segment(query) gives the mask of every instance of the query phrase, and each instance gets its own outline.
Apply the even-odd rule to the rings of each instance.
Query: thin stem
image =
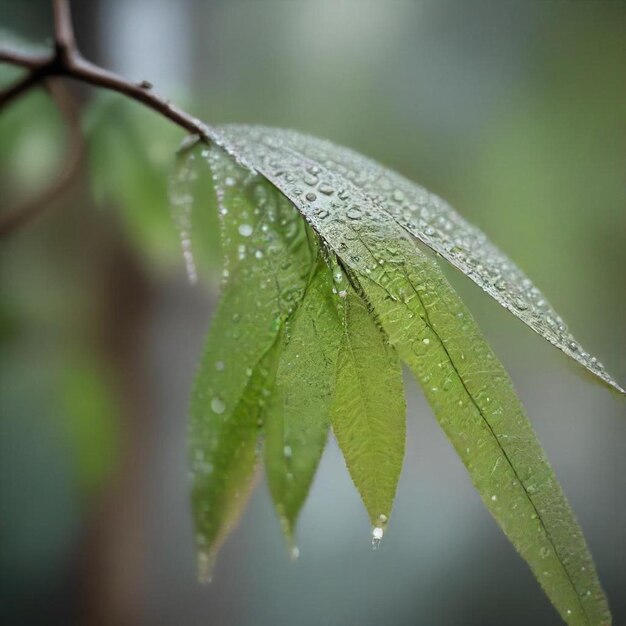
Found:
[[[15,50],[7,50],[0,49],[0,63],[4,63],[27,69],[35,69],[50,62],[52,58],[51,54],[39,55],[31,55]]]
[[[53,0],[53,9],[55,32],[55,43],[58,53],[62,54],[64,53],[70,56],[78,53],[74,32],[70,8],[68,0]]]

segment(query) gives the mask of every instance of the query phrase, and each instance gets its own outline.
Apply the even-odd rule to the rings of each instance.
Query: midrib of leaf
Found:
[[[371,448],[371,444],[374,439],[374,434],[372,426],[371,419],[369,412],[363,401],[363,386],[361,382],[361,376],[356,376],[357,384],[359,388],[359,393],[357,397],[361,402],[361,410],[365,417],[365,422],[367,429],[367,435],[368,447]],[[378,475],[375,470],[372,474],[373,478],[371,479],[374,484],[374,491],[376,494],[376,505],[373,510],[377,512],[368,511],[370,515],[370,521],[374,524],[379,523],[377,517],[382,513],[388,515],[389,511],[384,511],[380,505],[378,493],[379,494]],[[352,343],[347,337],[343,344],[348,346],[352,359],[353,366],[356,370],[356,357],[352,348]],[[374,451],[370,449],[369,454],[375,456]]]
[[[352,479],[361,495],[373,525],[381,528],[385,527],[389,518],[403,459],[405,434],[405,408],[404,404],[401,367],[393,348],[387,345],[386,337],[370,315],[365,302],[350,288],[347,292],[344,301],[342,348],[338,361],[336,388],[331,415],[331,421],[336,438],[341,448]],[[369,345],[368,354],[359,358],[354,345],[361,346]],[[354,434],[358,430],[358,445],[354,440]],[[380,400],[387,397],[387,403]]]
[[[362,413],[365,415],[365,420],[367,431],[367,440],[370,456],[377,456],[372,448],[372,444],[374,436],[370,413],[363,400],[364,396],[364,391],[361,377],[357,375],[356,377],[359,393],[357,397],[360,401]],[[383,511],[380,505],[379,498],[379,489],[378,474],[375,470],[370,479],[376,494],[376,501],[375,512],[369,512],[372,523],[377,523],[377,516],[381,513],[388,514],[388,511]],[[352,359],[354,370],[358,367],[351,340],[347,331],[347,322],[343,321],[346,326],[343,344],[347,346]]]

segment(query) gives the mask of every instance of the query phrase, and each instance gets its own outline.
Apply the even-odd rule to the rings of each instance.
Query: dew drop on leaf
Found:
[[[219,414],[224,413],[226,406],[222,399],[216,396],[211,399],[211,408],[214,413]]]

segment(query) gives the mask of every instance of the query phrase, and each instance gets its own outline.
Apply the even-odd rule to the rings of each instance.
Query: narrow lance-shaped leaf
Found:
[[[330,214],[334,221],[349,219],[349,213],[355,206],[366,212],[372,224],[385,215],[392,218],[410,234],[426,244],[459,269],[501,304],[542,336],[585,367],[602,381],[624,394],[623,389],[606,371],[600,362],[583,349],[569,331],[561,318],[548,303],[545,297],[522,272],[475,227],[469,224],[441,199],[390,170],[345,148],[295,132],[254,126],[228,125],[209,129],[214,140],[252,169],[263,174],[286,194],[339,257],[349,249],[336,248],[333,234],[320,222]]]
[[[311,268],[312,258],[302,221],[291,204],[263,179],[249,174],[216,148],[212,148],[211,158],[223,221],[225,254],[228,263],[223,295],[213,318],[205,350],[192,395],[190,434],[190,450],[193,473],[193,501],[198,543],[204,568],[210,567],[220,543],[233,522],[244,492],[248,490],[254,467],[254,447],[263,415],[259,406],[271,381],[273,348],[276,344],[282,325],[302,297]]]
[[[208,417],[206,407],[208,398],[204,397],[200,387],[207,377],[201,368],[192,403],[192,412],[195,422],[192,426],[191,448],[193,475],[192,504],[195,520],[199,578],[204,581],[209,580],[217,554],[222,544],[237,523],[254,485],[254,474],[257,463],[257,453],[259,430],[263,420],[263,407],[260,399],[272,384],[279,352],[278,345],[274,344],[263,357],[250,376],[238,401],[223,419]],[[226,413],[226,405],[214,395],[209,405],[212,412],[220,416]],[[204,423],[204,429],[198,423],[201,419]]]
[[[286,324],[274,390],[269,400],[265,424],[265,466],[270,490],[287,538],[291,545],[294,557],[298,552],[293,543],[293,534],[297,516],[306,499],[313,478],[327,440],[330,404],[334,382],[337,353],[341,337],[341,330],[336,304],[333,300],[331,274],[327,266],[320,261],[300,306]]]
[[[349,286],[344,285],[344,328],[337,368],[337,376],[331,414],[332,428],[344,456],[349,472],[363,500],[373,526],[373,544],[375,548],[381,540],[390,515],[402,466],[405,442],[405,405],[401,366],[394,349],[389,346],[386,337],[376,323],[363,301]]]
[[[378,273],[356,276],[392,343],[420,381],[437,418],[465,465],[486,506],[528,564],[565,621],[574,625],[610,624],[610,613],[583,536],[505,371],[485,341],[470,314],[434,262],[418,251],[411,242],[399,240],[395,244],[397,252]]]

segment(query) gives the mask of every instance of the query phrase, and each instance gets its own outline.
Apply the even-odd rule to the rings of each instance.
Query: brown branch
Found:
[[[71,95],[64,85],[50,78],[45,85],[59,109],[66,123],[68,135],[65,161],[59,176],[39,193],[11,210],[3,212],[0,216],[0,238],[9,234],[40,213],[65,192],[73,181],[80,168],[85,152],[85,145],[81,131],[78,107]]]
[[[35,69],[51,61],[53,55],[47,54],[36,55],[32,54],[27,54],[17,50],[0,49],[0,63],[4,63],[27,69]]]
[[[0,50],[0,61],[27,69],[27,74],[0,92],[0,110],[50,77],[66,77],[97,87],[116,92],[141,103],[184,129],[191,134],[198,135],[202,140],[209,141],[208,129],[201,121],[152,91],[152,85],[146,81],[135,83],[85,60],[77,47],[70,12],[69,0],[53,0],[55,33],[54,34],[54,52],[48,55],[29,55],[16,51]],[[9,232],[1,229],[0,236]]]

